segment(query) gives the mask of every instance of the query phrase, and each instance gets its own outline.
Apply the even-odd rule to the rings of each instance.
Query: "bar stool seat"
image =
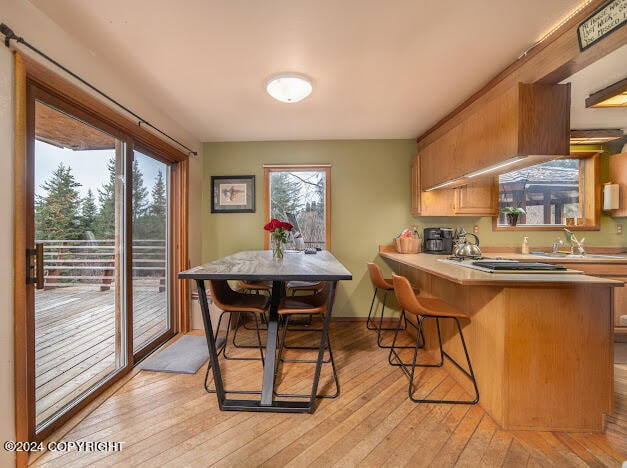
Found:
[[[283,356],[290,317],[302,315],[323,315],[327,313],[330,288],[330,283],[324,281],[322,290],[312,295],[286,297],[282,298],[279,304],[278,311],[279,316],[284,317],[283,329],[277,362],[277,368],[275,375],[278,373],[278,366],[282,363],[310,363],[315,364],[319,361],[311,359],[284,359]],[[326,336],[321,336],[321,340],[325,340],[325,350],[328,350],[329,355],[328,359],[321,361],[324,363],[330,363],[332,367],[333,378],[335,386],[335,392],[332,394],[319,394],[315,396],[318,398],[335,398],[339,395],[340,389],[339,382],[333,357],[330,340],[327,332]],[[275,395],[281,397],[289,397],[310,398],[312,395],[279,393],[275,392]],[[300,347],[292,346],[288,349],[299,349],[320,350],[319,346]],[[323,332],[323,329],[309,329],[300,331],[315,332]]]
[[[418,330],[413,358],[410,363],[403,362],[397,351],[396,342],[400,325],[397,327],[389,354],[388,359],[391,365],[393,356],[409,378],[409,384],[408,393],[411,400],[417,403],[476,404],[479,399],[479,393],[467,348],[459,320],[460,318],[470,320],[470,316],[465,312],[460,310],[440,298],[416,296],[407,278],[393,274],[392,277],[395,293],[400,305],[406,312],[416,316],[418,323]],[[445,357],[448,359],[471,380],[474,388],[475,396],[472,400],[438,400],[413,398],[414,388],[413,382],[415,367],[442,367]],[[440,362],[436,364],[422,364],[417,362],[419,343],[423,328],[423,322],[425,318],[435,319],[440,353]],[[468,370],[464,369],[459,363],[443,350],[440,328],[440,322],[444,319],[449,319],[454,321],[460,337],[466,360]]]
[[[387,331],[395,331],[397,327],[383,327],[383,319],[385,312],[386,301],[388,292],[394,291],[394,286],[391,278],[389,279],[384,278],[381,270],[379,266],[372,262],[368,262],[367,266],[371,282],[374,288],[374,292],[367,320],[366,324],[368,329],[377,331],[377,344],[380,348],[389,349],[391,345],[382,345],[382,332]],[[376,317],[376,309],[374,305],[378,290],[384,290],[383,298],[381,302],[381,311],[379,319],[379,323],[375,323]],[[406,330],[407,322],[414,327],[413,323],[407,321],[403,310],[399,317],[399,323],[403,323],[401,330]],[[419,289],[413,288],[417,294]]]

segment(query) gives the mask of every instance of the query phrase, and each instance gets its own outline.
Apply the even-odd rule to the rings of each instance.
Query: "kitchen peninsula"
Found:
[[[480,393],[480,404],[502,428],[510,430],[523,429],[573,431],[603,431],[604,414],[612,414],[613,386],[613,356],[612,305],[613,289],[624,284],[615,280],[571,273],[488,273],[438,261],[446,256],[423,254],[404,254],[380,252],[381,256],[397,274],[405,276],[420,289],[420,294],[442,298],[471,315],[471,322],[462,323]],[[462,350],[452,330],[441,324],[444,348],[457,359],[462,357]],[[437,337],[433,324],[425,320],[425,338],[427,351],[437,349]],[[449,370],[466,389],[467,381],[454,366],[447,366]]]

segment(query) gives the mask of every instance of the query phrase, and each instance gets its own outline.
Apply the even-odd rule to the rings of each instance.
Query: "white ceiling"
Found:
[[[98,56],[109,62],[125,79],[201,141],[352,139],[415,138],[433,125],[514,60],[581,0],[431,0],[308,0],[30,0],[33,4]],[[313,94],[298,104],[284,104],[273,100],[264,91],[268,77],[279,72],[299,72],[313,79]]]
[[[585,108],[585,100],[589,95],[605,88],[627,77],[627,44],[573,75],[563,82],[571,82],[571,129],[622,129],[627,130],[627,108],[623,107],[611,108]]]

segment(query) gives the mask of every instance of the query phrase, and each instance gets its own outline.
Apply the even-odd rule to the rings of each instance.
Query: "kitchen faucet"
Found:
[[[570,242],[571,248],[571,254],[574,254],[574,249],[576,245],[578,251],[581,256],[586,254],[583,244],[586,238],[582,238],[582,241],[578,240],[573,232],[565,228],[564,229],[566,235],[567,241]]]

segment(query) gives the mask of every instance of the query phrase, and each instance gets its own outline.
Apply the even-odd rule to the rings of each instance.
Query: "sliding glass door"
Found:
[[[40,438],[109,385],[137,361],[173,335],[171,263],[171,180],[172,164],[167,164],[147,151],[138,151],[133,140],[60,98],[32,85],[29,89],[28,146],[25,168],[28,180],[25,237],[28,271],[26,290],[29,337],[28,370],[29,432]]]
[[[33,171],[34,179],[33,208],[35,252],[41,276],[34,292],[34,361],[35,419],[37,431],[54,420],[128,364],[125,295],[125,192],[124,188],[126,152],[125,142],[38,99],[34,104],[34,146]]]
[[[132,280],[133,298],[133,352],[136,353],[171,329],[169,290],[167,286],[169,282],[169,202],[170,174],[168,165],[136,150],[134,156],[132,175],[133,184],[132,193],[132,239],[133,253],[132,266],[133,276]]]

